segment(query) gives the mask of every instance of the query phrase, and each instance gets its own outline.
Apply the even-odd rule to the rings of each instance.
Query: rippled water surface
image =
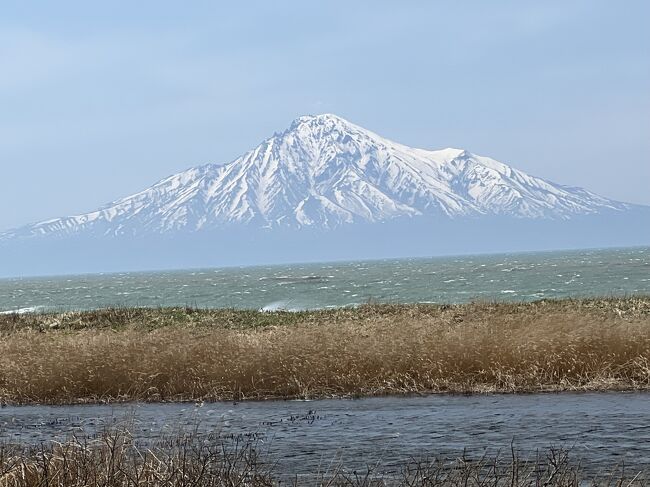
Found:
[[[478,457],[484,453],[509,452],[511,443],[526,457],[553,446],[572,448],[573,454],[596,472],[624,462],[629,468],[650,469],[650,393],[581,393],[465,396],[387,397],[356,400],[282,401],[206,404],[199,407],[192,404],[142,404],[113,406],[11,407],[0,409],[0,441],[38,444],[53,439],[62,440],[72,433],[91,435],[109,426],[126,422],[130,424],[138,441],[145,443],[152,438],[198,427],[198,432],[225,435],[245,435],[258,441],[258,448],[278,463],[280,470],[295,472],[316,472],[319,466],[338,461],[350,468],[361,468],[379,461],[389,470],[412,456],[437,455],[453,458],[466,448],[470,457]]]
[[[108,306],[151,306],[190,305],[202,307],[222,307],[278,309],[305,309],[354,305],[370,301],[389,302],[465,302],[473,299],[532,300],[550,297],[606,296],[650,293],[650,248],[634,248],[480,256],[295,265],[141,273],[130,273],[0,280],[0,312],[42,310],[87,309]]]

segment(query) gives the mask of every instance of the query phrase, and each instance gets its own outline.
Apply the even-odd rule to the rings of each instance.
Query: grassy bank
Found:
[[[8,403],[63,403],[132,400],[149,401],[296,398],[439,392],[519,392],[577,390],[650,389],[650,296],[619,299],[557,300],[528,303],[475,303],[463,305],[367,305],[359,308],[295,313],[223,310],[169,309],[110,309],[79,313],[0,315],[0,401]]]
[[[104,487],[249,486],[260,487],[285,485],[338,486],[357,487],[406,486],[518,487],[631,486],[648,485],[648,473],[617,465],[596,468],[582,463],[567,450],[553,449],[530,455],[519,455],[514,449],[494,456],[472,457],[460,451],[456,460],[432,456],[405,460],[401,465],[384,466],[379,462],[362,469],[349,469],[344,466],[344,459],[327,461],[313,471],[290,472],[258,452],[254,443],[189,436],[179,436],[162,440],[146,448],[137,446],[127,431],[113,431],[91,440],[74,438],[62,444],[53,443],[36,447],[18,447],[0,446],[0,487],[38,487],[45,486],[68,487]]]

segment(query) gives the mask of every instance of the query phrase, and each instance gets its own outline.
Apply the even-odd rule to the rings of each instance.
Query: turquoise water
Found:
[[[0,284],[0,312],[87,309],[110,306],[184,306],[295,310],[357,305],[368,302],[421,302],[454,303],[479,299],[488,300],[529,301],[545,298],[650,294],[650,248],[617,249],[511,254],[455,257],[268,266],[156,272],[123,273],[54,277],[1,279]]]

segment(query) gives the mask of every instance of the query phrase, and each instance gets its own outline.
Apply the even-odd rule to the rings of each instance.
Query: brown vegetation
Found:
[[[647,485],[648,481],[645,472],[625,470],[622,465],[615,465],[600,475],[586,474],[585,466],[572,460],[567,450],[551,449],[528,458],[521,458],[514,449],[507,454],[472,459],[463,454],[451,461],[436,457],[406,460],[398,470],[393,465],[387,473],[380,464],[369,466],[363,471],[349,471],[339,462],[322,471],[294,473],[280,471],[277,465],[267,463],[257,452],[253,443],[223,442],[216,438],[206,438],[190,435],[162,440],[148,448],[137,447],[127,431],[112,431],[95,440],[72,439],[66,443],[35,447],[0,447],[0,487],[115,487],[246,486],[261,487],[281,485],[305,485],[353,487],[391,486],[528,487],[576,487],[585,485],[618,487]]]
[[[130,400],[158,401],[326,397],[438,392],[520,392],[573,390],[650,389],[650,297],[618,299],[555,300],[526,303],[474,303],[463,305],[367,305],[359,308],[295,313],[188,309],[115,309],[63,314],[5,315],[0,317],[0,403],[61,403]]]

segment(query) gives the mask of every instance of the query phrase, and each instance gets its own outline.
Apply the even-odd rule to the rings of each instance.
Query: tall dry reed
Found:
[[[483,487],[576,487],[585,485],[623,487],[648,485],[646,473],[626,470],[620,465],[612,465],[599,475],[587,474],[584,465],[572,459],[568,450],[554,449],[521,458],[514,449],[506,454],[489,457],[469,458],[463,453],[453,460],[435,457],[405,460],[401,466],[385,469],[380,463],[361,470],[347,470],[341,461],[324,470],[294,472],[283,470],[281,464],[269,463],[256,450],[254,443],[224,442],[214,438],[207,439],[193,435],[166,439],[146,448],[136,446],[127,431],[112,431],[95,440],[72,439],[66,442],[32,447],[0,447],[0,487],[230,487],[245,486],[260,487],[286,485],[335,486],[347,487],[402,486],[440,487],[444,486]]]
[[[571,390],[650,389],[650,298],[548,301],[524,304],[478,303],[450,306],[418,305],[375,305],[329,312],[269,313],[183,309],[169,310],[104,310],[96,312],[4,317],[0,323],[0,401],[15,403],[60,403],[126,400],[238,400],[250,398],[352,396],[403,393],[449,392],[517,392]]]

